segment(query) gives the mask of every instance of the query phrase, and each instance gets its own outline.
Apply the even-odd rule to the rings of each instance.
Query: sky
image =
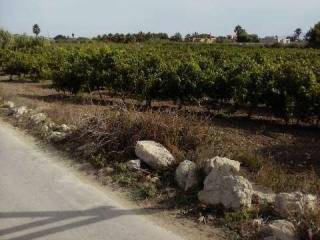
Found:
[[[59,34],[80,36],[91,37],[99,34],[119,32],[123,33],[143,31],[174,33],[179,31],[183,34],[195,32],[204,33],[210,33],[216,36],[231,34],[236,25],[240,25],[250,33],[255,33],[261,36],[277,35],[282,36],[291,34],[298,26],[306,33],[315,23],[320,21],[320,0],[156,0],[28,0],[0,0],[0,27],[14,33],[23,33],[32,34],[32,25],[36,23],[40,25],[42,36],[53,37]]]

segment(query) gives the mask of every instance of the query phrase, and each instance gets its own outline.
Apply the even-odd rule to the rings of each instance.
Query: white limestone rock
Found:
[[[240,162],[236,161],[223,157],[216,156],[215,158],[209,159],[204,162],[204,170],[207,176],[211,171],[213,169],[218,169],[223,172],[223,173],[228,175],[231,174],[238,174],[240,170]]]
[[[274,204],[276,195],[273,191],[267,188],[253,184],[253,193],[252,200],[254,204]]]
[[[24,115],[28,113],[28,110],[26,106],[20,106],[22,107],[18,107],[14,109],[14,113],[16,117],[22,117],[20,116]]]
[[[293,193],[279,193],[275,198],[275,205],[274,209],[276,213],[280,216],[285,218],[291,216],[295,215],[302,216],[308,213],[315,211],[317,207],[317,198],[315,195],[309,194],[304,194],[300,192],[295,192]]]
[[[251,207],[252,196],[253,192],[252,184],[248,180],[241,176],[237,175],[226,175],[219,169],[213,169],[209,175],[206,178],[204,182],[204,190],[198,193],[198,198],[201,202],[205,204],[212,205],[222,204],[226,208],[236,209],[247,208]]]
[[[175,162],[175,158],[173,156],[165,147],[160,144],[153,141],[138,141],[135,147],[135,152],[138,158],[140,159],[147,164],[147,165],[156,170],[164,170],[169,168]]]
[[[39,113],[32,115],[30,118],[33,123],[38,125],[38,124],[42,123],[46,121],[47,117],[44,113]]]
[[[60,125],[62,126],[56,126],[57,130],[67,133],[69,133],[75,129],[75,128],[74,126],[70,126],[65,124]]]
[[[55,131],[51,133],[49,137],[49,140],[53,142],[58,142],[64,140],[66,138],[66,134],[62,132]]]
[[[265,237],[262,239],[267,240],[272,240],[270,239],[279,240],[298,240],[299,238],[297,237],[296,230],[294,226],[291,222],[284,220],[275,220],[264,226],[262,232]]]
[[[179,187],[185,191],[187,191],[198,185],[199,182],[198,177],[198,170],[196,164],[193,162],[188,160],[184,160],[186,161],[181,162],[175,172],[175,179]]]
[[[131,160],[126,163],[129,170],[136,171],[141,169],[141,160],[139,159],[135,159],[137,160]]]
[[[5,101],[7,102],[3,102],[5,103],[1,106],[4,108],[6,108],[13,109],[15,106],[14,102],[10,101]]]

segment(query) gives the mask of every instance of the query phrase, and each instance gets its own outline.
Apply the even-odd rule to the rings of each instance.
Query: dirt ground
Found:
[[[84,121],[91,116],[98,116],[103,119],[107,116],[116,114],[120,111],[136,120],[136,115],[142,118],[142,124],[136,126],[136,132],[130,134],[139,134],[147,132],[147,136],[154,136],[154,140],[158,140],[167,146],[172,153],[180,160],[187,158],[198,162],[218,155],[231,158],[241,162],[242,174],[258,184],[271,188],[276,192],[301,190],[302,192],[319,194],[320,186],[319,172],[320,148],[320,129],[316,127],[291,125],[287,126],[277,119],[268,118],[256,116],[252,119],[248,119],[240,112],[231,116],[227,114],[217,114],[213,116],[201,116],[198,106],[189,106],[181,110],[171,102],[155,102],[152,109],[146,109],[139,105],[139,101],[131,99],[122,100],[119,96],[104,95],[103,101],[96,95],[85,94],[74,96],[57,92],[50,87],[50,81],[43,81],[39,83],[22,80],[9,81],[7,76],[1,76],[0,81],[0,96],[7,100],[12,100],[19,105],[24,105],[45,113],[55,122],[82,126]],[[183,219],[180,223],[184,226],[197,226],[198,231],[203,232],[200,239],[210,239],[213,235],[209,225],[204,225],[197,222],[199,215],[192,214],[193,221]],[[181,209],[171,210],[165,215],[173,217],[173,219],[180,218]],[[142,206],[156,207],[162,206],[152,201],[144,201]],[[126,134],[120,136],[126,139]]]
[[[215,154],[220,153],[229,157],[239,156],[239,158],[245,158],[242,166],[248,165],[253,168],[251,161],[263,159],[267,165],[264,167],[272,167],[267,164],[269,161],[273,167],[280,168],[289,173],[297,173],[303,179],[304,173],[310,177],[310,172],[319,173],[320,147],[320,129],[312,127],[291,125],[287,126],[277,121],[256,118],[252,120],[239,116],[219,116],[205,121],[215,132],[215,136],[214,147],[200,146],[199,158],[206,158],[210,157],[210,153]],[[88,100],[88,96],[77,96],[75,97],[60,93],[50,88],[50,82],[46,81],[39,83],[34,83],[21,80],[9,81],[7,76],[0,77],[0,91],[2,96],[6,99],[13,99],[19,103],[30,107],[43,109],[53,120],[59,123],[66,123],[77,124],[87,114],[89,115],[116,109],[123,108],[124,104],[119,98],[106,97],[108,104],[96,103],[93,101]],[[141,114],[149,114],[148,111],[135,108],[134,105],[127,111],[138,112]],[[155,106],[168,105],[168,103],[156,102]],[[126,103],[132,103],[136,102],[133,100]],[[175,117],[181,117],[178,113]],[[277,190],[282,190],[280,186]],[[254,160],[248,159],[254,157]]]

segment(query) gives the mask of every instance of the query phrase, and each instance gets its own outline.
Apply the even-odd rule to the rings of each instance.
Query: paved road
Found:
[[[41,239],[52,240],[126,240],[181,240],[178,236],[155,225],[143,217],[144,212],[137,210],[132,210],[122,207],[105,192],[80,179],[66,167],[57,163],[54,156],[41,150],[31,139],[0,120],[0,239],[21,240]]]

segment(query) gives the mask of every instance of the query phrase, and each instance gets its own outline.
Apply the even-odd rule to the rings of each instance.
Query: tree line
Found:
[[[178,32],[170,36],[166,33],[138,32],[140,33],[129,33],[125,34],[121,33],[112,33],[100,35],[92,38],[92,40],[99,41],[121,43],[144,42],[154,40],[162,40],[179,42],[183,41],[188,42],[192,42],[196,38],[214,38],[213,34],[205,33],[197,33],[197,32],[183,36]],[[239,43],[259,43],[260,39],[257,34],[249,34],[246,29],[239,25],[237,25],[234,30],[234,35],[220,36],[216,37],[217,42],[228,42],[235,41]],[[319,38],[320,32],[320,21],[304,35],[304,40],[308,41],[310,46],[316,47],[320,46],[320,42]],[[292,41],[290,42],[297,42],[301,40],[302,32],[302,28],[298,28],[294,30],[292,35],[286,37]],[[74,34],[72,34],[72,38],[60,34],[56,36],[55,35],[54,40],[59,41],[74,40]],[[77,40],[91,40],[88,38],[77,38]]]
[[[137,33],[129,33],[125,34],[121,33],[111,33],[107,34],[99,35],[91,39],[90,38],[80,37],[75,38],[75,34],[73,32],[71,37],[60,34],[53,38],[55,41],[62,42],[73,40],[76,40],[82,42],[95,41],[99,41],[119,43],[145,42],[152,40],[162,40],[179,42],[183,41],[188,42],[192,42],[196,38],[213,38],[214,36],[210,34],[206,33],[196,33],[188,34],[183,37],[181,33],[178,32],[171,36],[166,33],[154,33],[148,32],[146,33],[142,32]],[[240,43],[259,43],[259,36],[256,34],[249,34],[241,25],[237,25],[234,30],[235,36],[222,36],[216,37],[217,42],[230,42],[230,39]],[[314,47],[320,47],[320,22],[313,26],[304,36],[304,38],[308,43],[309,46]],[[10,39],[14,38],[10,33],[0,28],[0,46],[6,44]],[[296,28],[292,35],[287,37],[293,42],[298,42],[301,38],[302,32],[302,28]],[[33,24],[32,30],[37,39],[41,31],[39,24]],[[28,36],[23,36],[26,38]]]

